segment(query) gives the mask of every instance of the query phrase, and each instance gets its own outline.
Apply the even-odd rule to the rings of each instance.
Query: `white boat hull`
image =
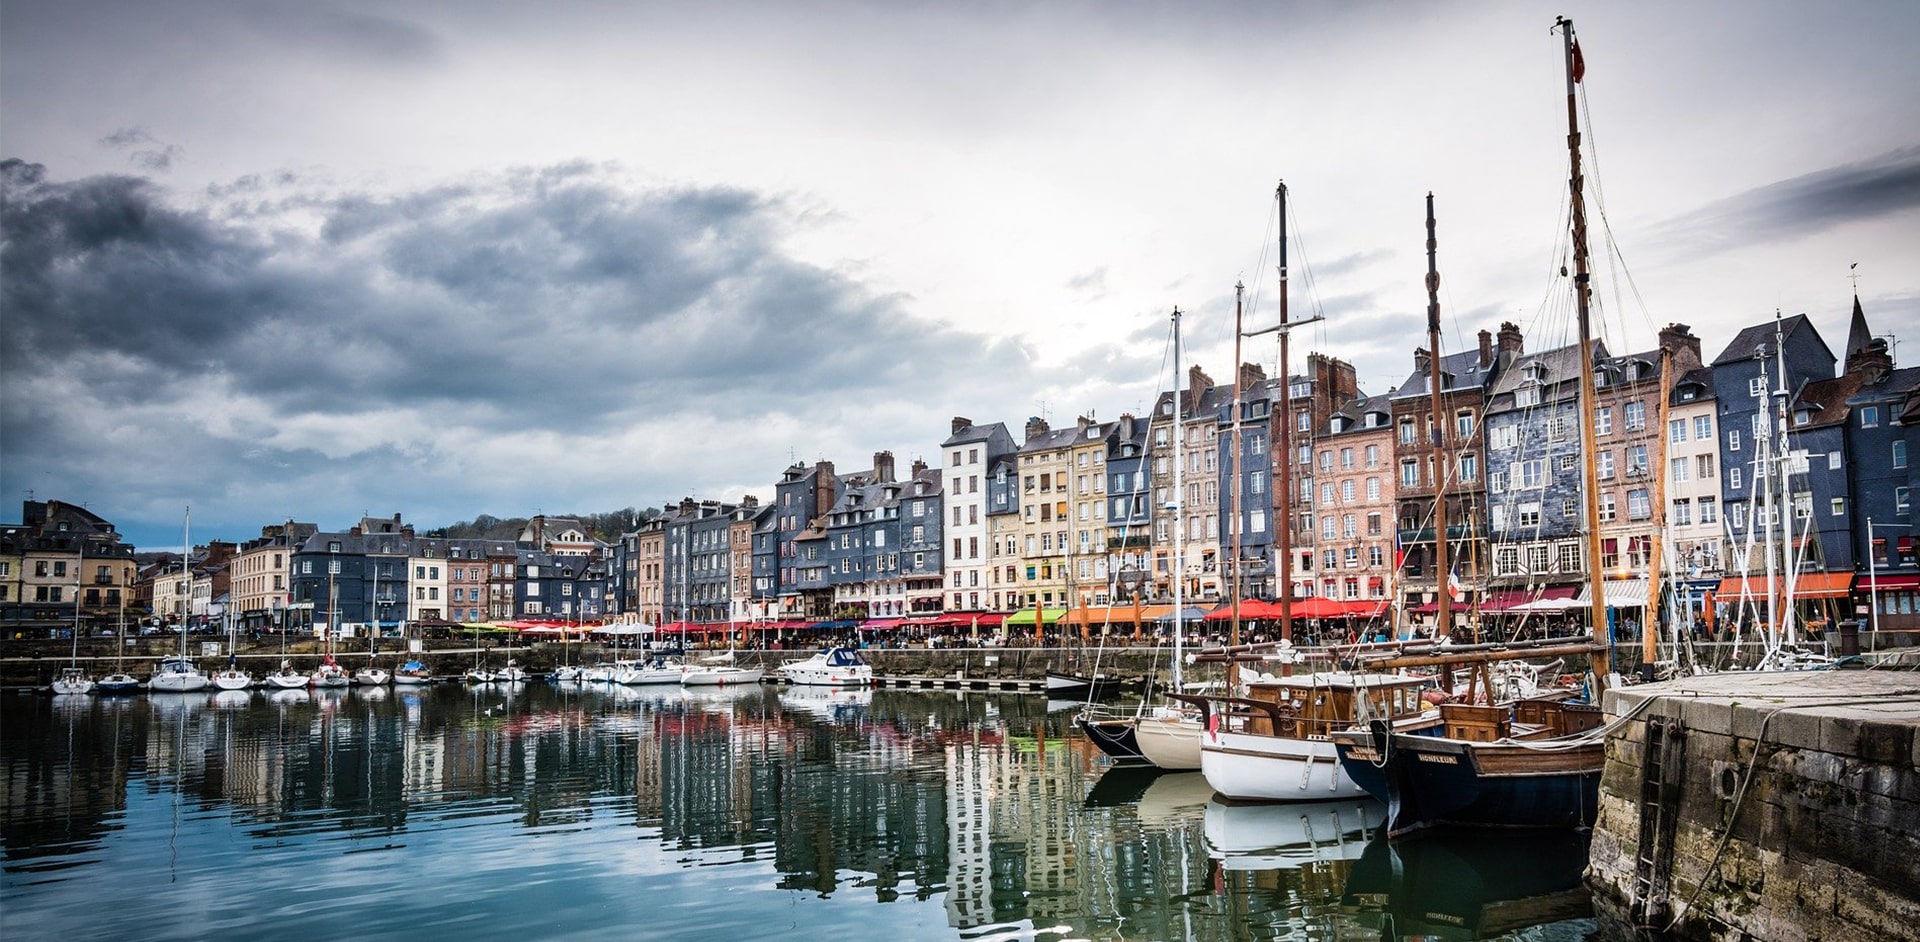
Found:
[[[1201,771],[1215,791],[1226,798],[1245,801],[1312,801],[1359,798],[1366,794],[1342,769],[1333,742],[1298,739],[1217,730],[1203,735],[1201,742]]]
[[[357,686],[384,686],[389,683],[392,678],[386,670],[377,668],[367,668],[353,673],[353,684]]]
[[[488,684],[494,682],[495,676],[493,672],[482,669],[473,669],[466,672],[464,676],[465,681],[472,684]]]
[[[685,686],[728,686],[750,684],[757,684],[764,674],[763,670],[756,668],[722,667],[697,667],[688,669],[682,676],[680,682]]]
[[[874,683],[871,665],[861,665],[850,667],[818,667],[802,664],[794,664],[783,667],[781,671],[790,684],[817,686],[870,686]]]
[[[392,679],[393,684],[397,686],[420,686],[430,684],[433,676],[429,673],[421,674],[402,672],[394,675]]]
[[[223,670],[215,674],[213,680],[214,686],[221,690],[230,691],[249,690],[253,685],[254,681],[250,674],[242,671],[234,670]]]
[[[209,687],[209,681],[205,674],[179,674],[157,675],[150,679],[148,687],[150,692],[170,693],[186,693],[202,691]]]
[[[1142,716],[1135,724],[1136,745],[1140,753],[1158,768],[1169,770],[1196,770],[1202,768],[1201,742],[1206,732],[1198,719],[1184,716]]]
[[[268,674],[265,679],[267,686],[277,689],[303,689],[308,686],[310,679],[306,674],[294,672],[289,670]]]
[[[679,666],[665,666],[663,667],[634,667],[621,670],[614,674],[612,679],[615,684],[626,686],[681,684],[687,670]]]
[[[345,670],[336,666],[323,665],[311,675],[310,684],[316,688],[343,688],[349,686],[351,681]]]
[[[61,678],[52,682],[52,693],[56,695],[62,695],[85,694],[91,692],[95,686],[92,680],[83,677],[81,678]]]

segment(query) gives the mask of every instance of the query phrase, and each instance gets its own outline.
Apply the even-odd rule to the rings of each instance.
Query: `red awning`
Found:
[[[1344,603],[1347,617],[1356,617],[1375,618],[1380,617],[1386,613],[1391,603],[1386,600],[1365,601],[1363,600]]]
[[[860,627],[864,630],[882,630],[896,628],[900,626],[905,619],[898,618],[867,619]]]
[[[1798,599],[1817,599],[1846,598],[1851,594],[1854,574],[1849,572],[1805,573],[1793,577],[1793,598]],[[1768,584],[1765,576],[1724,577],[1715,595],[1719,601],[1765,601],[1768,596]]]
[[[1898,574],[1894,575],[1870,575],[1862,577],[1855,591],[1862,593],[1877,591],[1911,590],[1920,589],[1920,575],[1912,574]]]

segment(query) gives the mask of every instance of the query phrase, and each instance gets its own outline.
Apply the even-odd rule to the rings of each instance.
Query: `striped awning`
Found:
[[[1614,609],[1643,608],[1647,605],[1649,588],[1647,579],[1625,579],[1609,581],[1603,584],[1605,607]],[[1577,607],[1590,607],[1593,599],[1591,585],[1582,587],[1576,598]]]
[[[1793,599],[1835,599],[1846,598],[1851,594],[1854,574],[1850,572],[1804,573],[1791,576]],[[1718,601],[1765,601],[1769,596],[1768,579],[1761,575],[1728,577],[1722,580],[1716,594]],[[1790,577],[1777,577],[1782,585]]]

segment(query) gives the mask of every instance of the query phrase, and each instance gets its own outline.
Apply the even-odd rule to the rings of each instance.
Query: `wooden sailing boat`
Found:
[[[1501,704],[1488,692],[1487,703],[1464,702],[1441,704],[1441,735],[1396,731],[1381,719],[1335,735],[1342,764],[1356,782],[1389,805],[1389,833],[1395,835],[1437,823],[1474,826],[1571,827],[1591,825],[1597,812],[1597,791],[1604,760],[1603,718],[1598,707],[1551,696]],[[1594,411],[1595,395],[1586,227],[1575,86],[1583,72],[1571,22],[1563,18],[1556,23],[1564,37],[1571,173],[1570,192],[1578,319],[1583,477],[1588,562],[1600,560],[1600,525]],[[1609,650],[1602,640],[1607,625],[1601,566],[1589,565],[1591,597],[1590,624],[1593,677],[1590,689],[1597,694],[1611,677]],[[1432,196],[1428,196],[1429,324],[1432,362],[1437,364],[1439,318]],[[1457,664],[1467,659],[1441,652],[1416,658],[1402,657],[1375,662],[1378,667]],[[1446,573],[1444,499],[1437,499],[1437,572]],[[1449,631],[1449,599],[1444,584],[1439,592],[1437,639]],[[1445,480],[1447,468],[1444,453],[1436,456],[1436,480]],[[1495,654],[1489,651],[1473,669],[1482,673]],[[1439,381],[1433,381],[1437,416]]]

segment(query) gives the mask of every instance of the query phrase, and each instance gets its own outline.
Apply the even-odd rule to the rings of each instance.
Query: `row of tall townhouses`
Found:
[[[14,625],[70,623],[75,590],[85,613],[124,602],[180,617],[232,613],[250,628],[281,623],[380,625],[541,618],[592,620],[620,612],[650,624],[884,618],[1169,600],[1176,586],[1197,603],[1222,600],[1238,582],[1242,593],[1398,603],[1418,619],[1457,583],[1462,608],[1489,614],[1537,597],[1579,598],[1587,571],[1607,575],[1609,600],[1624,612],[1643,611],[1652,571],[1670,572],[1690,617],[1791,595],[1807,616],[1843,617],[1872,602],[1881,627],[1920,628],[1920,579],[1912,498],[1920,470],[1908,458],[1920,430],[1920,369],[1899,369],[1855,302],[1843,359],[1836,357],[1804,315],[1756,323],[1738,332],[1710,362],[1685,325],[1668,327],[1655,350],[1617,355],[1596,344],[1592,409],[1580,402],[1580,350],[1568,343],[1530,352],[1515,324],[1480,332],[1476,349],[1441,354],[1437,411],[1427,350],[1414,351],[1409,376],[1384,394],[1366,396],[1347,363],[1315,353],[1285,384],[1244,363],[1222,384],[1195,366],[1143,416],[1101,422],[1088,415],[1058,429],[1035,417],[1018,429],[956,417],[931,460],[897,476],[892,452],[875,453],[872,469],[840,474],[832,461],[790,464],[774,483],[772,501],[680,501],[603,548],[577,520],[536,516],[515,540],[419,539],[396,513],[332,533],[289,520],[242,545],[210,543],[184,574],[163,559],[137,577],[131,553],[105,521],[71,504],[27,501],[22,524],[0,526],[0,613]],[[1587,558],[1581,435],[1591,413],[1600,518],[1598,559]],[[1447,539],[1448,566],[1437,566],[1437,537]]]

